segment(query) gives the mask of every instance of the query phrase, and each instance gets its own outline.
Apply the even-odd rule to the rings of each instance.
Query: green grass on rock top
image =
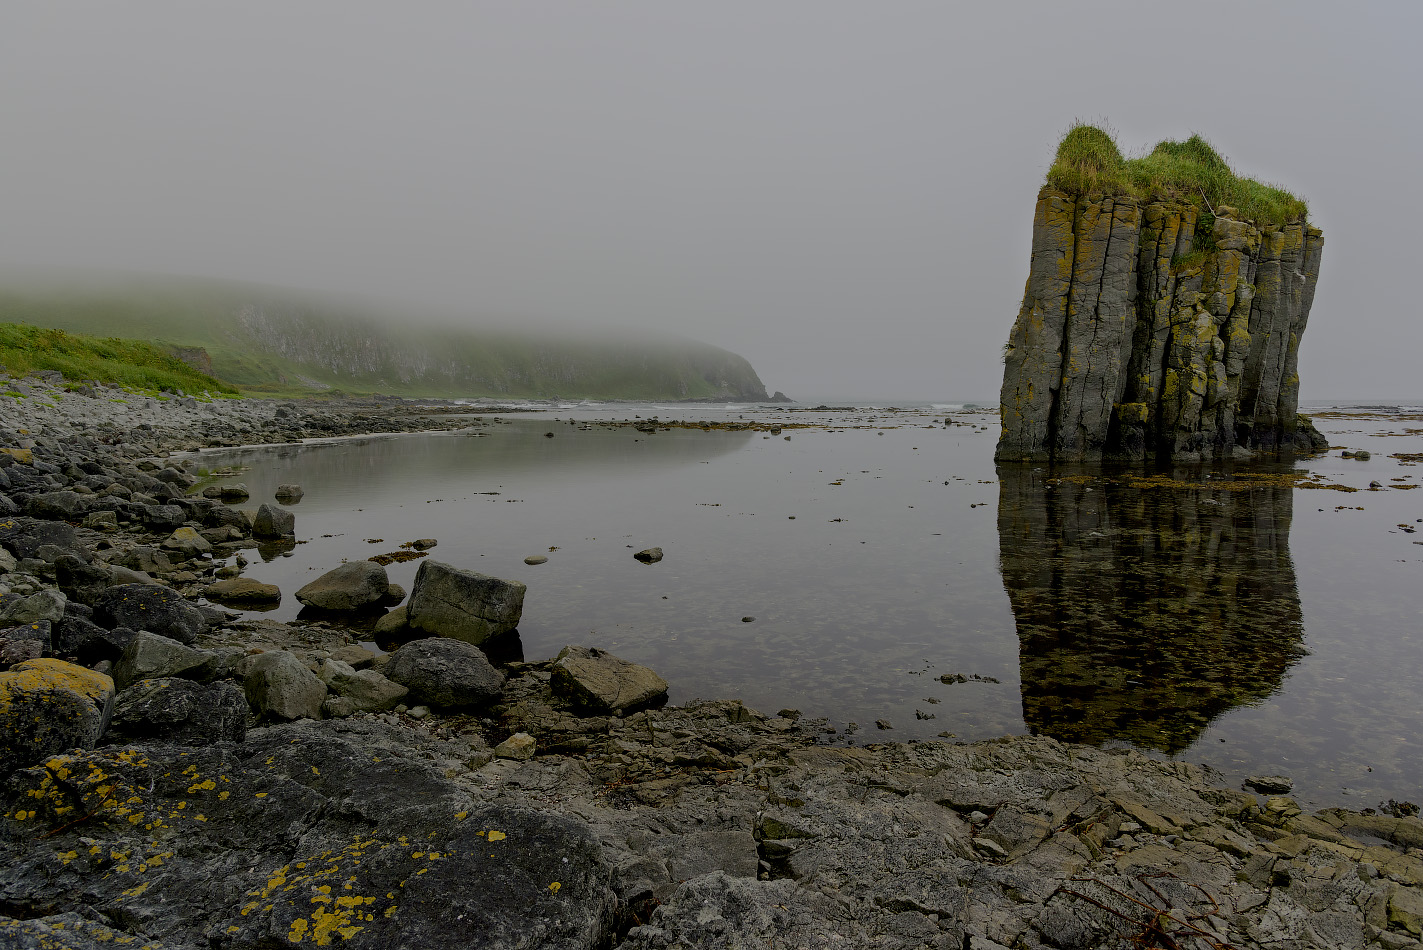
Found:
[[[1307,219],[1306,201],[1280,188],[1236,175],[1226,160],[1198,133],[1183,141],[1163,140],[1141,157],[1125,158],[1109,130],[1078,122],[1064,135],[1047,176],[1047,183],[1075,197],[1096,193],[1133,196],[1141,199],[1174,198],[1189,201],[1208,210],[1225,205],[1235,208],[1241,216],[1263,227],[1274,227]]]

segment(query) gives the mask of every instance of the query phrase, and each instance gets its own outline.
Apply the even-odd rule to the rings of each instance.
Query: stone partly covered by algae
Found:
[[[25,661],[0,675],[0,776],[33,765],[47,756],[73,748],[93,748],[109,723],[114,695],[114,683],[110,677],[60,660],[43,658]]]

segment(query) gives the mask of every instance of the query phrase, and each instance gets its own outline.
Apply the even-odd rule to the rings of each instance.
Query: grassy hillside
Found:
[[[1201,136],[1193,135],[1185,141],[1163,140],[1145,155],[1125,159],[1110,132],[1094,125],[1078,123],[1064,135],[1047,176],[1047,183],[1075,196],[1092,193],[1127,194],[1142,198],[1177,197],[1203,207],[1206,200],[1213,209],[1226,204],[1261,226],[1276,226],[1307,218],[1306,202],[1281,188],[1236,175],[1227,161]]]
[[[308,395],[337,390],[348,393],[383,393],[415,397],[593,398],[652,399],[765,398],[765,390],[751,366],[739,356],[704,344],[628,337],[595,339],[422,325],[419,315],[329,301],[257,286],[211,282],[154,279],[102,285],[0,286],[0,320],[103,336],[122,336],[148,340],[171,350],[200,347],[211,360],[211,374],[250,392],[272,395]]]
[[[192,394],[205,393],[237,394],[235,388],[193,369],[165,349],[140,341],[73,334],[60,330],[13,324],[0,324],[0,368],[13,375],[22,375],[39,369],[61,372],[67,381],[78,383],[90,380],[144,390],[179,390]]]

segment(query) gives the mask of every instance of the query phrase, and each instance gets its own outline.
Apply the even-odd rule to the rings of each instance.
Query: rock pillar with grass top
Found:
[[[1090,461],[1104,458],[1193,460],[1324,451],[1328,444],[1298,413],[1298,350],[1309,316],[1322,257],[1323,234],[1309,223],[1304,202],[1280,189],[1236,176],[1222,157],[1198,135],[1183,142],[1163,141],[1147,156],[1125,160],[1108,132],[1080,124],[1065,135],[1036,206],[1030,267],[1023,302],[1004,352],[999,461]]]

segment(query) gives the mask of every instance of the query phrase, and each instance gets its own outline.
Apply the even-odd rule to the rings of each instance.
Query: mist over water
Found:
[[[469,431],[202,452],[203,468],[238,467],[257,504],[284,482],[302,483],[307,494],[295,510],[299,545],[245,570],[286,593],[273,618],[297,619],[296,588],[345,560],[392,552],[416,538],[437,538],[431,558],[529,585],[519,636],[498,652],[545,660],[567,644],[598,646],[655,669],[671,682],[671,700],[734,697],[768,713],[787,706],[831,719],[834,742],[948,738],[968,740],[1031,732],[1207,762],[1233,780],[1261,771],[1292,775],[1302,800],[1363,806],[1410,795],[1423,779],[1417,745],[1423,717],[1416,703],[1423,660],[1412,593],[1423,552],[1403,529],[1422,517],[1411,462],[1387,455],[1423,449],[1423,431],[1403,413],[1364,412],[1316,419],[1333,441],[1375,451],[1367,463],[1329,456],[1299,463],[1153,473],[992,465],[996,413],[938,406],[805,413],[761,407],[576,407],[481,418]],[[762,426],[735,431],[655,425],[653,418]],[[390,579],[409,588],[419,561],[390,565]],[[652,545],[665,549],[664,561],[645,566],[631,554]],[[1293,471],[1312,471],[1320,488],[1295,487]],[[638,426],[603,427],[595,420],[616,418]]]

